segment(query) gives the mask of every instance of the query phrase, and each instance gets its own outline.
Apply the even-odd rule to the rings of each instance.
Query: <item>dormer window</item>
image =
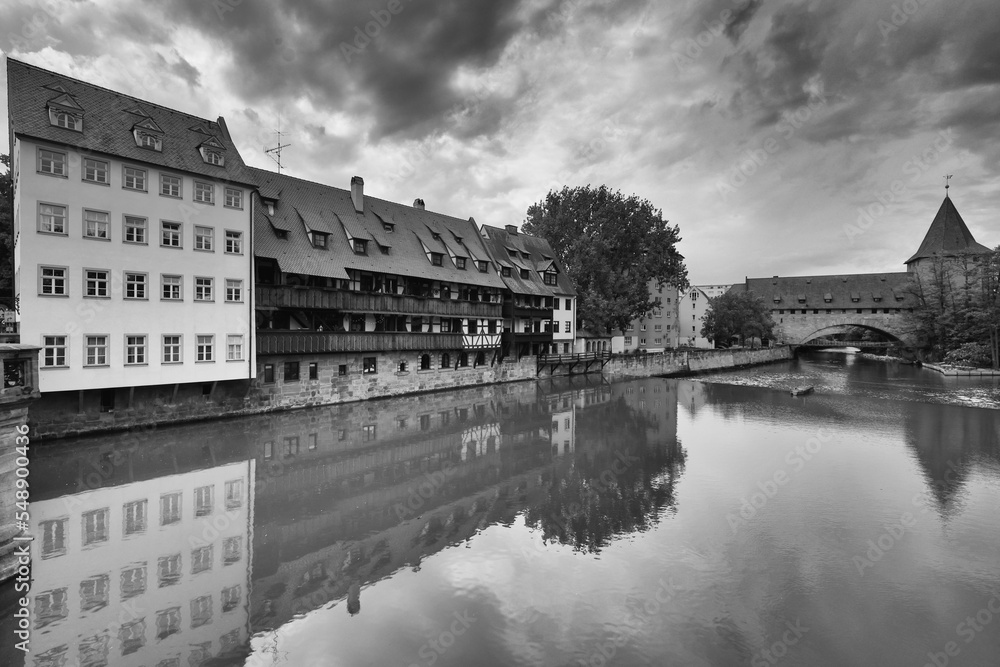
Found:
[[[477,267],[480,273],[486,273],[488,270],[488,266],[489,266],[488,262],[480,259],[477,263]]]
[[[352,246],[353,250],[355,254],[367,255],[367,241],[360,239],[353,239]]]
[[[530,259],[530,254],[528,253],[522,252],[521,255],[523,259],[528,260]]]
[[[288,231],[281,229],[276,229],[275,227],[274,232],[278,239],[287,240],[288,236]]]
[[[382,255],[388,255],[390,251],[390,247],[388,246],[383,245],[379,244],[379,249]]]
[[[216,151],[208,149],[203,149],[203,157],[206,163],[217,166],[224,166],[224,156],[220,153]]]
[[[520,269],[520,277],[523,279],[530,279],[530,273],[528,269]]]
[[[467,269],[466,268],[466,258],[461,257],[457,257],[455,261],[456,261],[456,265],[458,269],[463,270]]]
[[[433,266],[443,266],[443,254],[441,253],[432,252],[430,255],[431,262]]]
[[[327,234],[325,233],[313,231],[312,234],[312,243],[313,247],[323,249],[327,248]],[[361,252],[364,253],[364,247],[363,244]],[[355,252],[358,252],[356,245],[355,247]]]
[[[161,152],[162,150],[162,140],[160,136],[137,129],[135,132],[135,139],[138,146],[144,148]]]
[[[511,268],[505,266],[501,268],[501,273],[502,277],[511,277]]]
[[[517,257],[517,253],[516,251],[509,248],[507,250],[510,257],[516,259]]]
[[[441,240],[441,238],[440,234],[436,233],[432,233],[432,236],[434,240],[439,241]]]
[[[546,272],[544,275],[544,283],[547,285],[553,285],[553,286],[557,284],[557,274],[553,272]]]
[[[55,126],[76,131],[82,131],[82,125],[83,121],[82,117],[68,112],[64,110],[50,107],[49,110],[50,123]]]
[[[383,222],[383,229],[388,233],[393,233],[395,225],[391,223]]]

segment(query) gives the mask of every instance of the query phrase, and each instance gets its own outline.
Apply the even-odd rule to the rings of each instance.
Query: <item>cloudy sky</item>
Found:
[[[420,196],[430,209],[495,225],[522,223],[527,207],[561,185],[603,184],[650,199],[680,231],[693,283],[736,282],[748,276],[903,270],[902,262],[916,249],[943,196],[944,174],[953,174],[952,196],[980,243],[1000,245],[1000,144],[1000,16],[991,0],[836,0],[805,2],[790,0],[292,0],[98,0],[6,0],[0,10],[0,48],[18,59],[207,118],[225,117],[246,162],[263,168],[274,166],[262,147],[274,144],[279,119],[288,144],[283,156],[288,174],[347,188],[353,174],[364,176],[367,193],[407,203]],[[2,117],[6,125],[6,85],[4,69]]]

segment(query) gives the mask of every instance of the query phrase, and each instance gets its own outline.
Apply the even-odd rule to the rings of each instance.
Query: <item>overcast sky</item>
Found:
[[[951,196],[980,243],[999,245],[1000,16],[993,0],[857,0],[814,2],[783,0],[342,0],[188,0],[4,1],[0,10],[0,48],[21,60],[206,118],[224,116],[247,163],[272,168],[263,146],[274,144],[279,115],[288,147],[283,160],[290,175],[348,188],[352,174],[364,177],[367,194],[407,203],[420,196],[430,209],[491,224],[521,224],[528,206],[556,186],[602,184],[647,198],[681,229],[683,253],[695,284],[729,283],[755,276],[904,270],[902,263],[918,246],[944,194],[944,174],[953,174]],[[6,69],[1,115],[6,126]]]

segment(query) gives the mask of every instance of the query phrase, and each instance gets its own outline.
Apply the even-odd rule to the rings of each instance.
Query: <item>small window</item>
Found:
[[[147,219],[135,216],[126,215],[124,218],[124,241],[128,243],[147,244]]]
[[[181,224],[172,222],[161,222],[161,246],[178,248],[182,247]]]
[[[147,337],[144,335],[130,335],[126,337],[126,365],[142,365],[146,364]]]
[[[107,185],[109,182],[108,174],[109,166],[108,162],[91,158],[84,158],[83,163],[83,181]]]
[[[324,249],[327,247],[327,234],[319,232],[312,232],[312,242],[313,246],[317,248]],[[358,252],[356,248],[354,252]]]
[[[139,130],[136,130],[135,135],[136,142],[139,147],[157,151],[162,151],[162,140],[159,136]]]
[[[78,131],[82,131],[83,118],[79,116],[60,109],[49,108],[50,124],[57,127]]]
[[[42,367],[45,368],[67,367],[67,336],[60,335],[58,336],[43,336],[43,343]]]
[[[557,284],[557,274],[552,272],[546,272],[544,275],[544,283],[547,285],[553,285],[553,286]]]
[[[225,187],[225,195],[224,206],[230,208],[243,209],[243,191],[237,188]]]
[[[37,172],[58,176],[66,176],[66,153],[47,149],[38,148],[37,153]]]
[[[147,170],[135,167],[123,166],[123,188],[141,191],[146,191],[147,175]]]
[[[85,366],[106,366],[108,363],[108,337],[105,335],[89,335],[85,337]]]
[[[283,379],[285,382],[298,381],[300,378],[300,373],[299,362],[294,361],[292,362],[284,362],[284,368]]]
[[[520,275],[521,279],[530,279],[530,273],[528,269],[522,269],[524,268],[520,269]]]
[[[39,289],[39,295],[56,296],[68,296],[67,273],[67,269],[63,267],[40,266],[39,271],[40,284]]]
[[[363,374],[372,374],[377,373],[377,357],[363,357]]]
[[[182,196],[182,181],[180,177],[164,174],[160,174],[160,195],[165,196],[179,198]]]
[[[385,222],[383,224],[383,229],[388,233],[393,233],[394,231],[394,224]]]
[[[359,254],[367,254],[367,241],[360,239],[353,239],[352,246],[354,253]]]
[[[431,366],[431,360],[429,354],[423,354],[420,358],[420,370],[430,370]]]
[[[309,380],[318,380],[318,362],[310,362],[308,367],[309,371]]]
[[[510,267],[502,266],[501,273],[502,277],[511,277],[511,271]]]
[[[450,357],[449,353],[443,353],[441,356],[441,368],[444,369],[450,368]]]
[[[234,302],[243,302],[243,281],[238,279],[226,279],[226,302],[234,303]]]
[[[214,251],[214,229],[210,227],[196,226],[195,229],[195,242],[194,244],[195,250],[208,251]]]
[[[106,212],[90,210],[84,210],[84,237],[88,238],[104,240],[109,240],[109,216]]]
[[[194,301],[214,301],[214,278],[208,277],[195,277],[195,286]]]
[[[243,349],[243,335],[235,334],[227,335],[227,361],[240,361],[244,360]]]
[[[229,254],[242,254],[242,232],[234,231],[226,231],[226,245],[225,252]]]
[[[85,285],[85,296],[95,298],[107,298],[109,295],[109,272],[106,270],[84,269]]]
[[[38,230],[45,233],[60,234],[65,235],[67,232],[66,226],[67,218],[67,210],[65,206],[50,204],[39,204]]]
[[[397,365],[397,372],[402,373],[406,373],[408,370],[408,363],[405,361],[400,361]]]
[[[343,364],[339,365],[338,366],[338,376],[346,376],[348,373],[348,369],[347,365]]]
[[[465,270],[466,268],[466,258],[461,257],[457,257],[456,260],[456,264],[457,268],[461,270]]]
[[[478,260],[476,264],[477,264],[477,268],[479,272],[484,273],[488,272],[488,267],[489,265],[487,261],[482,260]]]
[[[162,349],[163,363],[180,363],[182,359],[181,356],[181,335],[164,335],[162,338],[163,344]]]
[[[433,266],[443,266],[443,253],[437,253],[433,252],[430,253],[431,257],[431,262]]]
[[[214,361],[214,335],[198,335],[196,338],[197,346],[196,353],[197,351],[196,361],[201,362],[210,362]]]
[[[224,156],[220,152],[207,149],[204,149],[204,159],[206,163],[217,166],[224,166]]]
[[[182,300],[182,276],[178,275],[163,275],[161,279],[162,281],[161,299],[166,300]]]
[[[274,383],[275,379],[274,374],[274,365],[269,363],[264,365],[263,374],[263,382],[269,384]]]
[[[214,185],[210,183],[195,181],[194,186],[194,201],[207,204],[214,204]]]

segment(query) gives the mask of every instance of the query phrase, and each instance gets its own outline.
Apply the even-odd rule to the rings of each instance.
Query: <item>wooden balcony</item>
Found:
[[[342,352],[449,350],[463,350],[463,334],[452,334],[369,332],[320,332],[309,330],[305,331],[257,331],[257,355],[297,354],[313,354]]]
[[[498,319],[502,317],[502,303],[478,302],[442,299],[438,298],[354,292],[321,288],[320,287],[284,286],[256,286],[256,307],[260,309],[288,308],[305,310],[310,309],[336,310],[346,312],[390,314],[406,314],[432,316]]]

